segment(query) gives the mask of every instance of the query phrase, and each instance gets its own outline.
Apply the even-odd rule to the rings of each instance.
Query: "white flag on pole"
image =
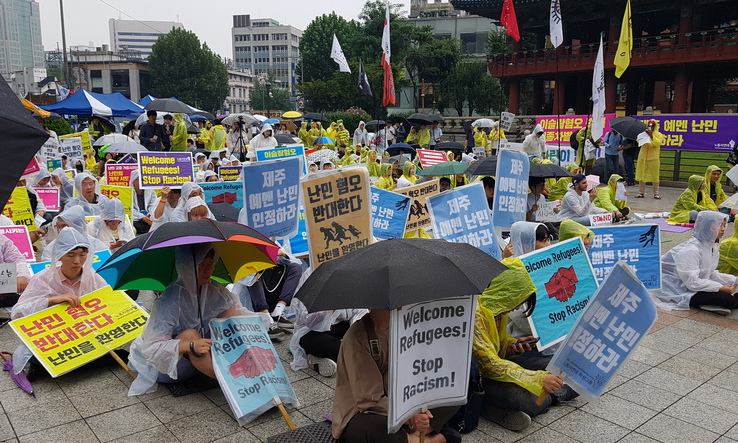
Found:
[[[605,75],[603,55],[603,47],[602,36],[600,36],[600,42],[594,69],[592,83],[592,99],[593,103],[591,135],[592,139],[596,141],[602,137],[604,130],[604,116],[606,107],[605,90]]]
[[[562,44],[563,40],[562,17],[560,0],[551,0],[550,5],[550,39],[552,44],[555,49]]]
[[[334,33],[331,53],[331,57],[339,66],[339,71],[351,73],[349,65],[338,40]]]

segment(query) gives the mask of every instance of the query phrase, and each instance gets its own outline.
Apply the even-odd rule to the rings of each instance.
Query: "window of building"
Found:
[[[254,34],[254,41],[268,41],[269,39],[269,34]]]
[[[287,45],[273,45],[272,47],[272,51],[287,51]]]
[[[129,72],[126,68],[122,70],[111,70],[111,87],[112,92],[120,92],[127,97],[130,97],[130,79]]]
[[[271,36],[272,40],[287,40],[287,34],[285,33],[278,33],[276,34],[272,34]]]

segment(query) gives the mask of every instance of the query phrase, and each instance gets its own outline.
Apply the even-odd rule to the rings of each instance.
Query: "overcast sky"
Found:
[[[274,18],[282,24],[288,24],[303,30],[315,16],[333,11],[349,20],[357,18],[365,1],[359,0],[175,0],[168,1],[153,0],[68,0],[64,2],[65,23],[67,45],[88,45],[91,41],[96,46],[110,43],[108,18],[147,20],[178,21],[193,32],[220,56],[232,58],[231,36],[232,14],[250,14],[252,18]],[[45,50],[61,48],[61,34],[59,0],[37,0],[40,6],[43,45]],[[409,11],[409,0],[393,0],[393,3],[405,3],[405,12]]]

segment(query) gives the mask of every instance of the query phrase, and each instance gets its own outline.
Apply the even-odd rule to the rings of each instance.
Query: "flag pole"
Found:
[[[556,111],[557,115],[557,119],[556,124],[558,145],[557,156],[557,164],[561,167],[561,144],[560,121],[561,98],[560,91],[560,78],[558,58],[558,47],[554,47],[555,65],[555,76],[556,80],[555,89],[557,107]]]

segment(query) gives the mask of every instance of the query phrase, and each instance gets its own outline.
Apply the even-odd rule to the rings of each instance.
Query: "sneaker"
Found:
[[[268,335],[272,342],[279,343],[287,339],[289,339],[290,333],[280,327],[275,323],[269,326]]]
[[[273,318],[282,316],[283,312],[284,314],[285,304],[283,303],[277,303],[272,313],[270,314]]]
[[[320,375],[327,378],[332,377],[336,374],[337,367],[336,363],[332,360],[327,358],[322,358],[316,357],[312,355],[308,355],[308,364],[314,367]]]
[[[710,312],[726,316],[731,314],[732,310],[724,307],[713,305],[703,305],[698,307],[701,309]]]
[[[505,410],[494,408],[488,408],[485,412],[484,417],[509,430],[519,432],[524,430],[530,426],[532,422],[531,417],[527,414],[521,411]]]

